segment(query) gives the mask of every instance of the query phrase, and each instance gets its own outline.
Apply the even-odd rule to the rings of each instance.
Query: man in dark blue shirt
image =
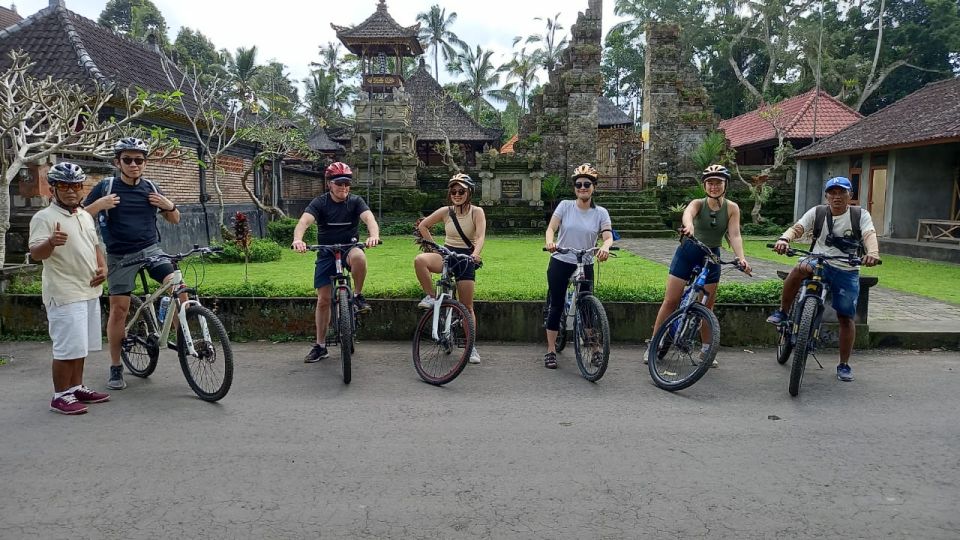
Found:
[[[359,221],[363,220],[369,233],[365,245],[371,247],[379,244],[379,226],[364,200],[358,196],[350,194],[352,171],[345,163],[335,162],[327,168],[325,175],[329,188],[328,192],[312,200],[300,218],[294,232],[293,249],[301,253],[305,252],[307,247],[303,240],[303,236],[309,226],[315,222],[318,226],[318,243],[324,245],[357,242]],[[325,346],[326,330],[330,320],[330,309],[332,289],[330,276],[334,273],[334,257],[332,253],[320,251],[317,255],[314,284],[317,294],[317,301],[315,313],[316,343],[304,359],[308,364],[330,356]],[[349,249],[344,258],[353,278],[355,293],[355,302],[360,312],[369,312],[370,308],[362,294],[366,271],[366,259],[363,249]]]
[[[124,327],[130,304],[129,294],[133,292],[138,266],[122,267],[123,262],[152,256],[161,253],[156,218],[158,212],[168,223],[177,224],[180,220],[180,214],[175,204],[163,194],[155,184],[143,177],[149,145],[141,139],[126,137],[114,144],[114,163],[120,174],[116,177],[104,180],[94,187],[84,202],[85,210],[97,218],[106,247],[109,276],[110,313],[107,328],[111,359],[110,375],[107,387],[117,390],[125,388],[120,357],[121,343],[125,335]],[[150,277],[159,282],[171,279],[174,269],[170,263],[158,263],[147,267]]]

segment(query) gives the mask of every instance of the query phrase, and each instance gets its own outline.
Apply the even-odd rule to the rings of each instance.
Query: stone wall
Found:
[[[410,98],[400,90],[390,95],[371,100],[364,95],[353,103],[356,122],[350,153],[346,157],[347,162],[353,164],[355,185],[377,185],[382,181],[384,186],[413,189],[417,187],[417,160],[414,135],[412,131]]]
[[[645,137],[643,174],[645,184],[655,184],[658,174],[666,174],[669,182],[694,183],[698,178],[696,168],[687,157],[717,125],[706,91],[699,80],[699,76],[692,64],[684,58],[679,39],[681,29],[677,24],[648,24],[646,31],[647,45],[646,49],[643,112],[643,132]]]

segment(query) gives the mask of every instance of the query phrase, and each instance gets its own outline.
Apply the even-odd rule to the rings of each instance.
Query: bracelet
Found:
[[[168,210],[161,210],[162,213],[166,213],[173,212],[177,210],[177,206],[175,204],[174,207]]]
[[[782,236],[778,238],[778,241],[784,241],[788,243],[792,242],[791,241],[791,240],[785,237]]]

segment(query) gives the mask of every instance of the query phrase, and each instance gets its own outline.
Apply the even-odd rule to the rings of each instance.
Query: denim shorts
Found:
[[[694,268],[698,266],[702,266],[706,264],[706,256],[702,249],[692,242],[684,241],[675,251],[669,270],[669,274],[685,281],[690,280],[693,276]],[[720,279],[720,266],[710,263],[705,283],[710,284],[718,283]],[[718,257],[720,253],[720,247],[710,248]]]
[[[828,264],[824,264],[823,280],[829,285],[831,297],[831,305],[839,316],[850,318],[855,317],[859,291],[859,272],[855,270],[847,270],[839,269]],[[812,270],[811,260],[805,259],[800,262],[804,263]]]
[[[330,251],[319,251],[316,259],[314,279],[314,288],[319,289],[332,283],[332,277],[336,271],[334,254]],[[352,249],[360,249],[358,248],[351,248],[346,251],[342,251],[342,263],[345,270],[350,271],[350,267],[347,261],[347,256]]]

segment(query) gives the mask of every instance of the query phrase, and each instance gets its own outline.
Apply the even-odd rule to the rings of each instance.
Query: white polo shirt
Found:
[[[54,203],[37,212],[30,221],[29,247],[33,248],[46,242],[53,234],[58,223],[61,231],[67,233],[68,237],[64,245],[55,247],[51,256],[43,261],[42,280],[42,298],[45,305],[54,305],[58,306],[99,297],[102,293],[102,286],[91,287],[89,283],[96,273],[97,264],[96,253],[99,240],[94,220],[89,213],[80,208],[74,214]]]

